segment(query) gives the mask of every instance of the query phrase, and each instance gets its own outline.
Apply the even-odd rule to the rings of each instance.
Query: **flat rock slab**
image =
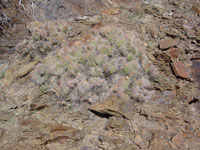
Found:
[[[198,87],[200,90],[200,59],[196,59],[198,60],[194,60],[192,63],[192,68],[191,66],[192,70],[192,73],[194,77],[195,81],[196,82],[197,82],[199,86]]]
[[[159,44],[161,50],[163,50],[167,49],[171,47],[173,47],[179,44],[180,42],[180,40],[178,39],[164,38],[166,39],[161,40]]]
[[[38,62],[36,61],[32,62],[31,62],[25,65],[20,68],[17,74],[17,76],[21,78],[22,77],[26,75],[33,70],[35,66]]]
[[[178,58],[181,50],[178,48],[170,48],[168,51],[169,54],[171,58],[175,59]]]
[[[180,77],[185,79],[189,79],[190,77],[188,69],[184,64],[179,61],[173,61],[171,64],[174,72],[177,77]]]
[[[192,6],[191,10],[194,12],[198,14],[200,14],[200,8],[196,6]]]
[[[97,112],[101,114],[113,116],[121,118],[131,119],[133,115],[133,104],[131,104],[130,100],[125,99],[116,97],[117,96],[113,96],[111,97],[110,97],[101,102],[94,104],[90,107],[88,108],[91,110]]]

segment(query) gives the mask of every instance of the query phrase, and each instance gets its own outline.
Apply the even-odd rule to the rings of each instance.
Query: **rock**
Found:
[[[184,143],[185,139],[184,138],[177,134],[178,135],[175,135],[172,139],[172,140],[178,147],[183,146],[185,142]]]
[[[192,6],[191,10],[194,12],[198,14],[200,14],[200,8],[196,6]]]
[[[199,136],[200,138],[200,131],[198,131],[197,136]]]
[[[174,59],[175,59],[179,57],[179,54],[181,50],[178,48],[171,48],[167,51],[173,60]]]
[[[161,138],[159,137],[161,136],[156,135],[155,139],[152,141],[152,145],[153,143],[152,148],[151,150],[170,150],[171,148],[168,142]]]
[[[197,60],[193,60],[192,63],[192,68],[191,66],[193,77],[194,75],[195,82],[199,84],[198,86],[200,89],[200,75],[199,77],[200,71],[200,59],[195,59]]]
[[[97,112],[104,115],[108,115],[108,117],[113,116],[121,118],[131,119],[133,116],[133,104],[131,104],[130,100],[125,99],[121,98],[116,97],[118,96],[113,96],[111,97],[110,97],[101,102],[94,104],[90,107],[89,106],[89,110],[96,112]]]
[[[177,77],[180,77],[185,79],[189,79],[190,77],[188,70],[188,68],[183,64],[179,61],[172,61],[171,65],[174,72]]]
[[[173,13],[172,16],[174,18],[181,18],[182,16],[182,14],[180,13]]]
[[[167,49],[171,47],[173,47],[179,44],[180,42],[180,40],[178,39],[164,38],[166,39],[161,40],[159,44],[161,50]]]
[[[0,139],[1,139],[4,133],[4,130],[0,128]]]
[[[27,64],[22,66],[17,73],[17,77],[21,77],[20,78],[26,75],[33,70],[35,66],[38,62],[36,61],[32,62],[31,62]]]
[[[41,103],[33,103],[30,105],[31,111],[35,110],[39,110],[43,109],[48,105]]]
[[[28,126],[32,128],[35,133],[37,133],[42,134],[43,140],[43,144],[47,144],[59,142],[63,142],[67,140],[77,141],[83,138],[84,138],[85,135],[83,131],[78,129],[76,129],[72,127],[65,126],[58,124],[56,125],[48,123],[44,123],[40,121],[36,120],[20,120],[20,124],[23,126]]]
[[[140,1],[135,1],[133,2],[131,3],[133,4],[128,4],[132,7],[128,9],[130,10],[129,11],[133,12],[133,13],[138,15],[144,13],[144,9],[142,5],[144,4]]]
[[[51,130],[50,130],[51,132],[45,137],[46,141],[45,143],[53,143],[65,140],[69,140],[68,139],[76,141],[82,139],[84,136],[83,132],[80,131],[80,130],[72,128],[73,127],[68,127],[60,125],[56,126],[52,125],[54,126],[51,126]]]
[[[120,9],[118,8],[109,8],[105,10],[101,13],[108,15],[116,15],[120,13]]]
[[[142,139],[140,135],[136,135],[134,139],[134,143],[137,145],[141,148],[142,148],[142,149],[146,147],[145,145],[145,141]]]
[[[120,138],[115,136],[101,135],[99,137],[99,141],[101,142],[105,142],[117,144],[121,144],[125,141],[124,140]]]
[[[187,30],[186,33],[187,37],[193,39],[193,38],[197,38],[198,37],[196,31],[192,30]]]
[[[160,138],[155,138],[153,142],[154,146],[153,147],[154,150],[162,150],[162,142]]]
[[[4,78],[4,84],[6,85],[10,85],[13,81],[15,78],[14,70],[12,69],[8,69],[5,71]]]
[[[9,120],[14,116],[12,112],[2,111],[0,111],[0,122],[3,121],[8,121]]]
[[[158,33],[157,32],[156,28],[154,26],[150,26],[149,32],[151,36],[155,39],[156,39]]]
[[[128,131],[130,127],[127,121],[128,120],[126,120],[122,118],[110,117],[105,126],[104,129],[108,130],[111,129],[121,131]]]

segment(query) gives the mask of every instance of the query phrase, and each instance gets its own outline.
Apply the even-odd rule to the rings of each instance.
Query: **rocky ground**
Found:
[[[117,0],[70,0],[66,1],[62,0],[0,0],[0,33],[1,37],[0,50],[0,150],[7,150],[121,150],[178,150],[199,150],[200,144],[200,50],[200,0]]]

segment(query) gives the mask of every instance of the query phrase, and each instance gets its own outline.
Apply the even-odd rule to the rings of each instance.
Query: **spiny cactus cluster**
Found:
[[[74,40],[72,44],[69,38],[70,34],[70,27],[65,22],[48,23],[47,24],[36,22],[28,26],[33,36],[17,45],[16,50],[23,55],[22,56],[26,57],[30,60],[38,59],[41,61],[30,74],[32,81],[39,86],[48,86],[50,90],[57,89],[56,91],[58,95],[65,95],[64,98],[73,102],[80,102],[86,101],[91,103],[102,100],[115,93],[120,94],[127,94],[132,97],[137,95],[134,95],[134,91],[140,89],[135,83],[136,81],[141,79],[144,73],[139,63],[143,57],[136,57],[143,54],[141,52],[135,45],[134,33],[130,31],[125,31],[120,27],[107,26],[103,27],[98,30],[91,30],[91,33],[87,41],[81,40],[85,37],[80,37]]]

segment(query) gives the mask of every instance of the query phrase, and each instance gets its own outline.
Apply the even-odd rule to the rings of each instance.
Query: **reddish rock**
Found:
[[[199,136],[200,138],[200,131],[198,131],[197,136]]]
[[[162,150],[163,148],[163,143],[161,139],[157,137],[157,138],[154,139],[153,144],[153,149],[156,150]]]
[[[196,31],[192,30],[187,30],[186,34],[188,38],[196,38],[198,33]]]
[[[86,35],[84,38],[83,36],[82,42],[86,43],[87,41],[91,39],[91,34]]]
[[[172,16],[174,18],[181,18],[182,16],[182,14],[178,13],[173,13]]]
[[[66,131],[70,129],[70,127],[59,125],[55,126],[52,126],[51,128],[51,132],[60,131]]]
[[[172,140],[176,145],[180,147],[180,146],[184,145],[185,142],[183,141],[185,141],[184,138],[179,135],[175,135],[177,136],[174,136]]]
[[[36,110],[40,110],[44,109],[47,105],[42,103],[33,103],[30,105],[31,111]]]
[[[101,13],[108,15],[116,15],[120,13],[120,9],[116,8],[109,8],[105,10]]]
[[[179,61],[173,61],[171,64],[173,70],[176,76],[179,77],[186,79],[189,79],[190,78],[188,70],[188,68],[183,64]]]
[[[192,6],[191,10],[196,13],[199,14],[200,14],[200,8],[195,6]]]
[[[94,28],[95,30],[99,30],[102,26],[103,28],[103,24],[101,23],[94,25],[93,29]]]
[[[78,40],[73,40],[69,42],[69,47],[71,48],[77,41]]]
[[[171,57],[171,58],[176,59],[174,58],[178,58],[180,51],[180,49],[178,48],[170,48],[168,51],[168,52]]]
[[[169,49],[167,48],[173,47],[179,44],[180,42],[180,40],[178,39],[164,38],[166,39],[161,40],[159,45],[160,47],[160,49],[164,50],[165,49]]]

